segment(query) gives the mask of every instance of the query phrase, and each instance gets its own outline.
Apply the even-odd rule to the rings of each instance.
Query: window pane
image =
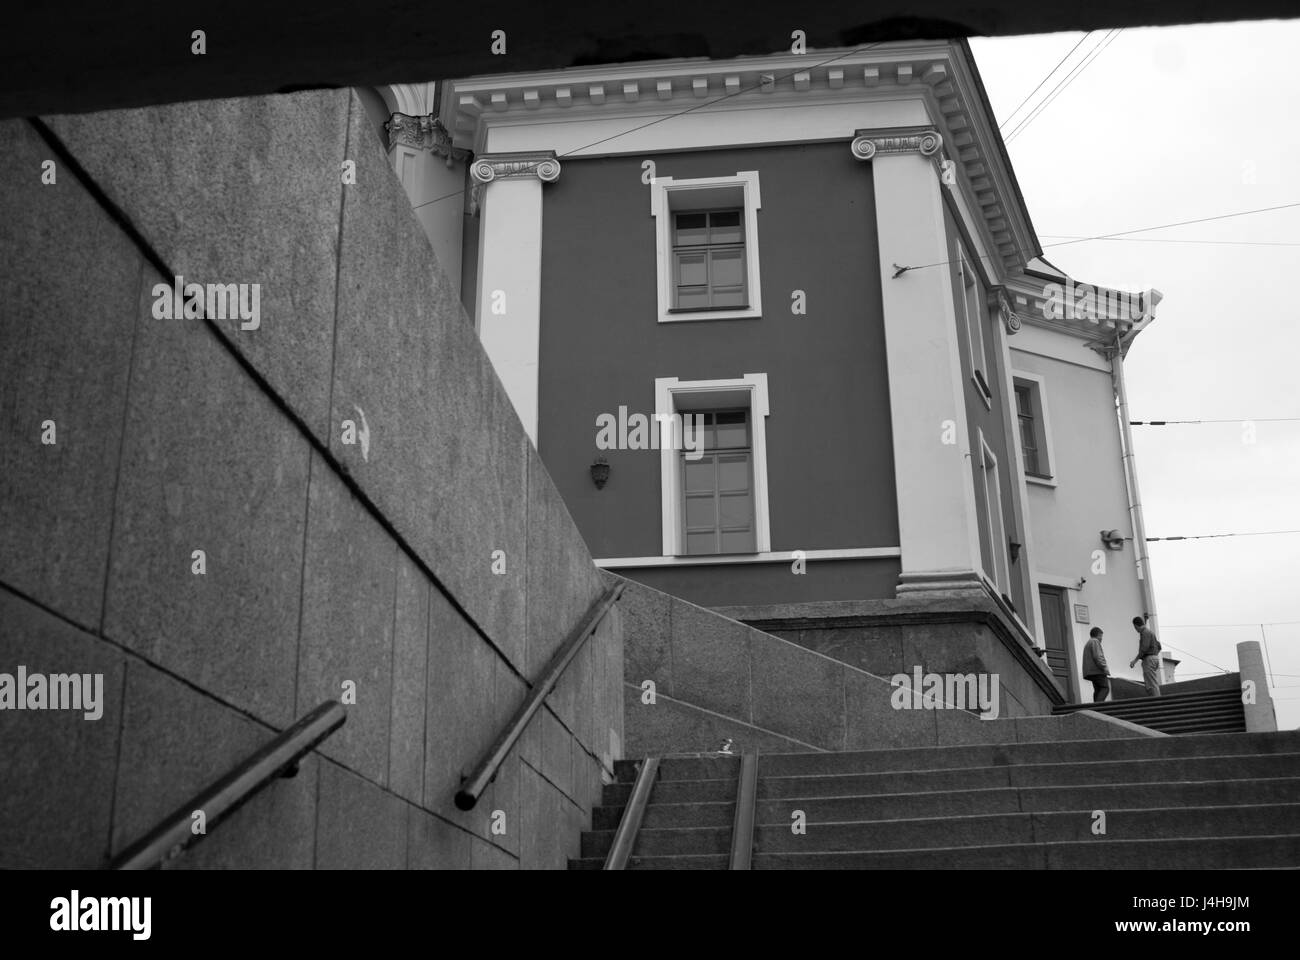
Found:
[[[676,236],[674,241],[676,245],[696,245],[708,243],[707,214],[703,213],[682,213],[676,215]]]
[[[1032,420],[1022,419],[1019,421],[1020,425],[1022,448],[1027,454],[1036,449],[1036,440]]]
[[[683,446],[689,441],[694,449],[703,450],[713,449],[714,428],[711,424],[711,414],[683,413]]]
[[[748,530],[752,522],[752,500],[748,493],[742,494],[724,494],[719,497],[720,515],[720,524],[724,531],[731,530]]]
[[[1037,451],[1026,447],[1024,454],[1024,468],[1027,474],[1035,476],[1041,476],[1042,472],[1040,468],[1039,459]]]
[[[705,286],[708,282],[708,276],[704,252],[678,252],[676,256],[677,272],[676,282],[681,286]]]
[[[686,551],[688,555],[711,554],[716,553],[717,534],[713,532],[706,533],[688,533],[686,540]]]
[[[718,414],[717,446],[722,448],[748,447],[748,434],[746,420],[746,414],[743,410]]]
[[[744,287],[744,267],[743,250],[739,249],[710,250],[712,282],[716,290],[726,290],[730,292],[738,292]]]
[[[1015,390],[1017,405],[1017,411],[1021,416],[1028,417],[1032,417],[1032,406],[1030,400],[1030,388],[1023,386],[1017,386]]]
[[[686,505],[686,525],[689,530],[697,530],[701,528],[713,529],[716,525],[715,501],[712,495],[700,496],[687,496]]]
[[[705,457],[695,462],[684,459],[685,481],[686,492],[712,492],[715,488],[715,466],[712,458]]]
[[[721,536],[721,553],[751,553],[757,551],[754,531],[745,532],[724,532]]]
[[[676,308],[706,307],[710,305],[707,287],[695,287],[683,288],[679,287],[677,291],[677,297]]]
[[[710,215],[710,227],[709,238],[711,244],[740,243],[743,237],[740,210],[715,212]]]
[[[731,492],[744,491],[749,490],[749,455],[718,456],[718,490]]]

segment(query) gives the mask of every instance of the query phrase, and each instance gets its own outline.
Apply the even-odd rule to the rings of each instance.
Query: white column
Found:
[[[1254,703],[1244,705],[1247,732],[1270,732],[1278,729],[1274,704],[1268,682],[1268,677],[1259,641],[1245,641],[1237,643],[1237,652],[1240,678],[1243,684],[1250,680],[1254,686]]]
[[[946,229],[939,166],[942,138],[929,128],[859,131],[852,143],[853,156],[872,163],[877,222],[902,566],[897,594],[948,596],[983,591],[979,575],[981,564],[970,445],[950,265],[953,255]]]
[[[542,227],[542,185],[557,179],[561,168],[553,153],[482,154],[471,167],[480,219],[478,288],[476,300],[476,326],[485,349],[531,440],[536,446],[538,422],[538,362],[540,331],[540,290]]]

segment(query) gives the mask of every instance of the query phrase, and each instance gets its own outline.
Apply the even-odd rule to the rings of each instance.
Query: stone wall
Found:
[[[720,613],[879,676],[911,674],[917,666],[925,673],[985,673],[999,676],[1003,717],[1046,715],[1065,698],[1058,681],[999,604],[987,597],[924,598],[904,597],[896,599],[715,608]]]
[[[853,629],[825,633],[823,651],[767,632],[630,580],[619,602],[626,631],[625,665],[627,752],[630,757],[716,751],[730,738],[730,751],[775,753],[1146,736],[1153,732],[1096,715],[1050,716],[1050,704],[1034,702],[1042,709],[1029,711],[1014,691],[1025,686],[1023,675],[1009,684],[999,676],[999,720],[985,720],[963,709],[898,709],[890,676],[910,669],[914,661],[927,672],[981,672],[980,653],[968,634],[943,634],[946,624],[913,627],[923,636],[949,636],[947,648],[956,659],[938,660],[943,645],[930,646],[928,653],[899,648],[899,634],[893,633],[893,660],[876,651],[875,669],[867,670],[853,650],[864,645]]]
[[[458,812],[451,801],[461,777],[495,737],[555,649],[605,586],[440,268],[356,96],[334,90],[2,123],[0,131],[0,530],[0,672],[103,674],[103,716],[53,710],[0,712],[5,789],[0,792],[0,867],[98,867],[191,795],[300,716],[356,685],[346,724],[307,758],[296,777],[275,783],[175,862],[175,866],[559,868],[577,845],[622,739],[622,625],[616,609],[580,655],[474,811]],[[260,284],[260,325],[235,319],[156,319],[154,286],[179,275],[198,283]],[[505,833],[492,832],[494,810],[504,812]]]

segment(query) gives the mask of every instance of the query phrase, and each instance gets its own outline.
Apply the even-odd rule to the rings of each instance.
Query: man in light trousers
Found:
[[[1161,695],[1160,684],[1160,654],[1161,646],[1153,631],[1148,628],[1144,617],[1133,617],[1132,623],[1139,636],[1139,646],[1137,656],[1130,664],[1131,669],[1141,660],[1145,687],[1149,696],[1157,697]]]

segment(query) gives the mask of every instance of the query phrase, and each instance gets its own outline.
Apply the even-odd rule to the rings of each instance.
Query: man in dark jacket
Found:
[[[1094,702],[1104,702],[1110,694],[1109,672],[1102,645],[1103,630],[1098,627],[1093,627],[1090,632],[1090,640],[1085,644],[1082,661],[1082,676],[1093,683],[1094,691]]]
[[[1145,619],[1139,616],[1133,618],[1132,622],[1139,635],[1139,646],[1137,656],[1130,664],[1131,668],[1141,661],[1145,687],[1149,696],[1157,697],[1161,695],[1160,684],[1160,655],[1161,645],[1153,632],[1146,625]]]

